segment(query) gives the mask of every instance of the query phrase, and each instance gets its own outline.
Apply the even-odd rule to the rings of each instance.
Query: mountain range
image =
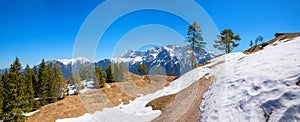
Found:
[[[62,59],[50,60],[45,63],[53,62],[55,65],[60,66],[64,77],[67,78],[72,74],[72,69],[80,70],[79,69],[82,64],[83,66],[93,65],[98,66],[105,70],[110,64],[115,63],[119,63],[123,62],[129,71],[133,73],[138,74],[138,66],[141,64],[146,64],[148,68],[150,74],[155,74],[170,75],[179,76],[187,72],[192,69],[191,64],[191,58],[192,50],[186,45],[182,46],[170,45],[159,47],[154,46],[145,51],[138,51],[128,50],[123,53],[120,57],[116,58],[103,59],[97,62],[93,62],[87,59],[82,57],[78,57],[71,59]],[[208,60],[217,55],[218,54],[212,51],[202,50],[194,50],[195,58],[197,63],[200,64]]]
[[[137,70],[139,65],[142,64],[146,64],[148,68],[149,72],[149,74],[156,74],[171,75],[178,76],[185,73],[190,70],[192,69],[191,64],[191,55],[192,51],[190,49],[187,45],[182,46],[168,45],[167,46],[159,47],[150,47],[148,50],[144,51],[137,51],[129,50],[123,53],[120,57],[121,58],[114,58],[101,60],[96,63],[96,65],[102,67],[104,70],[109,64],[113,63],[117,63],[124,62],[130,72],[137,74],[139,74]],[[217,55],[218,54],[212,51],[200,50],[195,50],[194,53],[196,57],[196,63],[197,61],[199,65],[200,64],[208,60]]]

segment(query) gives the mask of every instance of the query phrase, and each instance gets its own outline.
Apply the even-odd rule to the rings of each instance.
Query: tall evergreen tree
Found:
[[[79,71],[80,79],[83,80],[88,80],[89,78],[93,78],[95,73],[95,66],[94,65],[90,65],[84,66],[86,65],[81,65]],[[76,81],[76,78],[75,79]]]
[[[2,107],[3,105],[3,100],[4,96],[2,95],[4,94],[3,91],[4,93],[3,86],[2,75],[0,72],[0,120],[1,120],[4,118],[2,117],[3,113]]]
[[[59,90],[58,85],[58,79],[56,77],[56,73],[57,67],[52,63],[54,62],[50,62],[47,66],[47,68],[46,68],[48,73],[49,73],[48,77],[47,86],[46,85],[47,91],[47,99],[51,101],[49,102],[54,102],[58,99],[59,95],[58,96],[59,92],[58,94]]]
[[[101,87],[103,87],[106,82],[106,78],[105,73],[102,69],[101,67],[97,66],[95,68],[95,73],[96,77],[95,75],[97,82],[97,84]]]
[[[99,82],[101,88],[102,87],[104,86],[106,82],[107,76],[105,71],[102,71],[100,78],[100,84]]]
[[[122,72],[119,70],[119,63],[115,63],[117,64],[113,64],[113,67],[112,72],[114,77],[114,81],[116,82],[120,82]]]
[[[116,71],[117,69],[117,74],[115,75],[118,75],[118,81],[120,82],[121,81],[125,81],[126,77],[127,79],[128,73],[128,72],[124,62],[120,62],[122,63],[116,64],[117,66],[115,67],[117,67]]]
[[[249,46],[252,47],[253,45],[253,40],[251,40]]]
[[[4,95],[3,105],[4,117],[4,121],[24,121],[25,117],[21,114],[23,112],[27,102],[26,101],[26,88],[25,77],[20,73],[22,66],[17,56],[15,60],[12,65],[11,63],[10,69],[8,74],[7,71],[4,75],[3,81]]]
[[[17,93],[18,95],[17,99],[18,103],[19,104],[17,109],[19,109],[19,106],[21,110],[19,111],[25,112],[23,111],[28,112],[32,110],[32,100],[31,103],[29,103],[30,98],[30,96],[31,98],[30,93],[27,92],[27,80],[24,73],[22,73],[18,76],[19,78],[18,85],[17,90],[18,88],[17,92],[18,91]]]
[[[195,22],[193,24],[188,27],[187,38],[186,43],[187,41],[188,45],[190,45],[192,51],[191,54],[192,67],[194,67],[196,62],[196,58],[195,53],[194,55],[195,50],[203,50],[205,47],[206,43],[203,38],[202,35],[202,30],[201,30],[199,25]]]
[[[262,43],[264,38],[260,35],[255,39],[255,44],[256,46],[259,42]]]
[[[81,83],[82,78],[80,76],[81,74],[77,71],[75,71],[74,78],[74,85],[77,85]],[[88,76],[84,77],[87,78],[87,77]]]
[[[215,48],[221,51],[227,52],[226,51],[226,43],[223,41],[221,36],[217,35],[218,39],[216,40],[214,40],[214,46],[213,44],[214,48]]]
[[[114,66],[115,65],[111,64],[106,68],[107,79],[107,83],[111,83],[115,81],[114,76],[114,70],[113,72],[114,68]]]
[[[40,91],[41,85],[38,79],[38,70],[36,66],[34,65],[33,69],[32,67],[32,72],[34,76],[32,79],[32,83],[34,91],[34,97],[37,98],[38,98],[38,95]]]
[[[227,54],[228,53],[232,52],[232,50],[233,48],[238,46],[240,44],[237,42],[241,40],[239,36],[240,35],[234,35],[234,34],[231,29],[226,29],[222,31],[220,36],[218,36],[219,38],[219,40],[215,40],[215,42],[214,47],[222,51],[225,50]]]
[[[88,78],[93,78],[95,73],[95,65],[88,65],[87,68],[87,74]]]
[[[27,99],[26,111],[28,112],[32,110],[34,105],[34,90],[33,85],[32,83],[34,79],[35,81],[35,76],[34,72],[29,66],[28,64],[25,69],[25,74],[26,84],[25,82],[26,88],[26,101]]]
[[[7,70],[6,70],[3,76],[2,77],[2,87],[3,85],[2,89],[3,87],[2,91],[3,89],[2,94],[3,92],[2,96],[2,98],[3,96],[2,101],[3,99],[1,108],[2,110],[2,114],[0,114],[2,119],[8,116],[8,112],[11,111],[12,108],[10,107],[8,108],[7,104],[9,103],[9,99],[12,99],[9,97],[11,97],[9,93],[10,93],[10,89],[7,87],[11,86],[9,84],[10,79],[9,78],[9,74]]]
[[[40,65],[38,72],[38,77],[39,81],[38,82],[40,87],[38,91],[38,95],[37,95],[41,100],[42,98],[41,104],[43,105],[47,104],[47,101],[46,100],[48,96],[49,86],[48,88],[49,84],[49,71],[47,65],[45,63],[44,59],[42,59],[42,63]]]
[[[73,84],[74,86],[75,82],[73,76],[74,75],[70,75],[68,81],[68,85],[71,84]]]
[[[142,75],[144,75],[148,72],[148,68],[147,68],[146,64],[140,64],[138,68],[138,72]]]
[[[56,66],[54,67],[55,71],[54,69],[55,73],[55,77],[58,84],[58,97],[62,97],[63,96],[63,92],[66,85],[65,80],[62,74],[61,69],[59,66]]]

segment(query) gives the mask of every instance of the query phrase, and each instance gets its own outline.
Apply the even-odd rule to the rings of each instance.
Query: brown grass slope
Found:
[[[93,113],[96,111],[100,111],[104,109],[102,108],[107,108],[114,107],[118,105],[122,102],[125,104],[129,104],[129,100],[134,100],[137,96],[137,94],[147,94],[155,92],[157,90],[161,89],[166,86],[172,81],[178,77],[173,76],[169,76],[151,75],[140,76],[135,74],[129,73],[130,78],[123,82],[113,83],[106,84],[104,88],[99,89],[95,89],[88,91],[83,94],[76,95],[72,96],[68,96],[62,100],[42,107],[38,112],[31,116],[25,121],[30,122],[53,122],[58,119],[79,117],[87,113]],[[121,99],[121,101],[118,100]]]
[[[287,39],[286,41],[288,41],[296,37],[299,37],[300,36],[300,32],[295,32],[297,33],[288,33],[277,37],[267,42],[262,43],[252,47],[244,51],[243,53],[248,54],[250,54],[256,52],[263,49],[262,48],[262,47],[266,47],[265,46],[273,44],[274,42],[282,40]]]
[[[81,116],[88,112],[86,110],[80,101],[79,97],[76,95],[73,96],[68,96],[62,100],[56,102],[42,107],[38,112],[31,116],[25,121],[30,122],[53,122],[58,119],[69,118]]]

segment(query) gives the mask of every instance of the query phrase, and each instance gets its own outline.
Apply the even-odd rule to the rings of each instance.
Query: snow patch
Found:
[[[269,45],[264,48],[264,50],[248,55],[237,53],[228,54],[217,58],[216,60],[225,59],[225,63],[218,65],[211,74],[216,77],[212,85],[209,89],[209,91],[204,94],[202,103],[200,107],[202,115],[201,116],[201,121],[227,121],[238,122],[243,121],[247,122],[254,121],[265,121],[269,118],[269,121],[300,121],[300,87],[295,85],[296,81],[300,80],[300,67],[299,63],[300,59],[300,39],[299,37],[294,40],[287,42],[278,42],[276,46]]]
[[[21,114],[25,116],[28,117],[40,111],[38,110],[35,111],[27,113],[26,113]]]
[[[133,63],[137,62],[141,62],[142,61],[142,57],[141,56],[137,56],[139,57],[135,57],[133,60]]]

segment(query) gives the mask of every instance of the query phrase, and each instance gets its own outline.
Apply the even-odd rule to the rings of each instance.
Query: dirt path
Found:
[[[205,93],[208,89],[212,81],[212,79],[211,78],[207,79],[203,77],[187,88],[183,90],[176,94],[165,96],[154,100],[147,104],[147,106],[151,106],[156,110],[161,110],[162,114],[157,118],[152,121],[155,122],[163,122],[168,121],[166,122],[172,121],[187,122],[198,122],[200,117],[200,111],[199,107],[201,103],[203,93]]]

